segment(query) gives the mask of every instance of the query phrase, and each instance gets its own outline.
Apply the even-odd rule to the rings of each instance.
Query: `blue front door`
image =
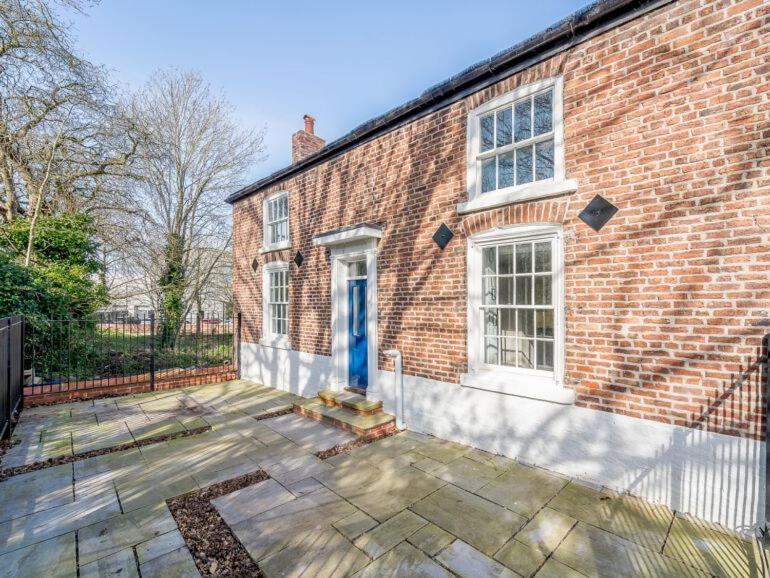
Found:
[[[367,283],[366,279],[348,280],[349,319],[348,330],[349,356],[349,369],[348,373],[349,387],[367,388],[368,383],[367,343],[366,326],[366,289]]]

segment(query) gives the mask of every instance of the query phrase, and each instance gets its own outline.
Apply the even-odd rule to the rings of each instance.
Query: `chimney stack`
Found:
[[[325,144],[325,140],[314,134],[314,127],[315,119],[311,116],[306,114],[303,118],[304,120],[304,130],[298,131],[292,135],[292,163],[296,163],[321,150]]]

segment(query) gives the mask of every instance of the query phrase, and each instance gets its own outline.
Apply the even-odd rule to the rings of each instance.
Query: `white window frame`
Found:
[[[486,102],[469,113],[467,121],[467,173],[468,201],[457,205],[457,213],[464,214],[484,210],[522,201],[548,197],[577,191],[577,181],[566,179],[564,152],[563,91],[563,77],[551,77],[527,85]],[[485,154],[480,152],[480,128],[481,118],[502,107],[509,106],[516,101],[553,88],[554,177],[550,179],[531,182],[482,193],[481,166],[481,156],[496,155],[520,147],[524,143],[515,143],[494,149]],[[539,137],[533,137],[531,141],[537,141]]]
[[[291,199],[288,191],[281,190],[271,194],[265,197],[263,201],[262,211],[263,221],[263,245],[259,253],[264,253],[272,251],[287,249],[291,247],[290,219],[291,209],[290,203]],[[268,220],[269,211],[268,210],[270,203],[284,196],[287,198],[287,215],[286,219],[287,227],[287,239],[283,241],[275,243],[270,243],[270,227],[271,223]]]
[[[289,290],[290,282],[290,267],[288,262],[282,261],[274,261],[268,263],[263,266],[262,279],[262,337],[259,344],[266,346],[284,349],[291,349],[291,347],[288,334],[286,335],[272,333],[272,326],[270,314],[270,273],[284,270],[287,274],[287,291]],[[291,314],[290,301],[287,305],[287,324],[288,326]]]
[[[574,402],[574,390],[564,388],[564,352],[565,330],[564,281],[564,255],[562,226],[555,224],[536,225],[518,225],[502,228],[497,228],[471,236],[468,241],[467,285],[468,289],[467,310],[468,332],[467,336],[468,372],[460,377],[462,386],[566,404]],[[553,271],[554,341],[554,367],[553,372],[487,364],[484,359],[483,342],[484,336],[482,302],[482,248],[501,244],[543,240],[554,239],[552,263]]]

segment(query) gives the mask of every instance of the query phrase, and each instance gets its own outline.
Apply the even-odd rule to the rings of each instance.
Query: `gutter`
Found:
[[[349,150],[422,117],[445,107],[504,79],[569,49],[585,41],[670,3],[675,0],[598,0],[530,38],[486,60],[474,65],[445,81],[428,89],[420,96],[382,115],[364,123],[343,137],[330,143],[318,152],[235,192],[225,199],[227,203],[232,204],[275,183],[337,157]]]

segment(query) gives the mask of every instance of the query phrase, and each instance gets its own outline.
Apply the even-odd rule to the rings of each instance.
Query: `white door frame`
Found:
[[[367,354],[368,376],[367,397],[376,397],[378,369],[377,304],[377,239],[371,238],[331,247],[331,316],[333,377],[332,390],[341,392],[349,383],[348,369],[349,365],[348,321],[349,313],[347,284],[348,278],[348,264],[365,258],[367,271],[366,310]]]

